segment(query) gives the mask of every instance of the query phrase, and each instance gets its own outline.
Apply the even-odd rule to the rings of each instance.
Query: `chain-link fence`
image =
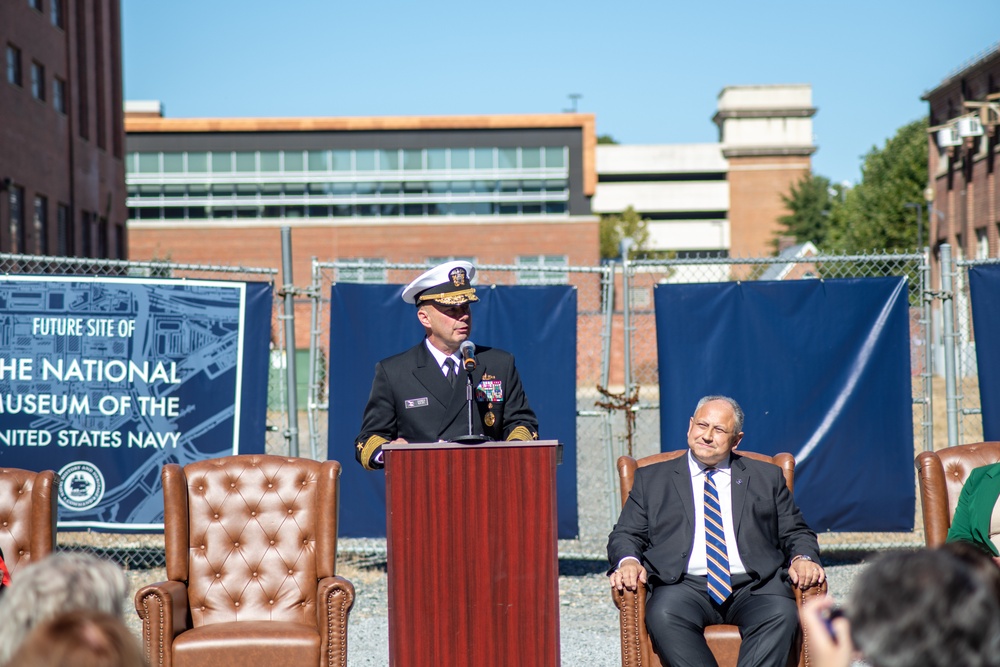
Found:
[[[0,275],[75,276],[239,281],[274,282],[277,271],[273,269],[183,264],[166,262],[149,262],[9,254],[0,253]],[[58,536],[59,548],[65,550],[83,550],[114,560],[127,569],[144,569],[163,566],[163,534],[137,534],[129,532],[103,532],[61,531]],[[275,297],[272,308],[272,349],[269,367],[266,448],[269,453],[286,454],[288,424],[285,396],[283,352],[285,344],[282,328],[278,324],[281,313],[281,300]]]
[[[631,391],[638,389],[639,396],[635,456],[643,456],[658,452],[661,445],[659,429],[659,392],[655,318],[653,307],[653,287],[658,284],[722,282],[745,280],[793,280],[899,276],[906,277],[910,310],[910,342],[912,390],[914,409],[914,455],[931,446],[933,434],[931,357],[927,343],[930,331],[930,304],[927,287],[929,268],[923,254],[888,254],[864,255],[818,255],[795,258],[777,257],[755,258],[689,258],[657,261],[643,260],[628,263],[625,271],[630,309],[626,325],[631,341]],[[915,531],[911,533],[828,533],[820,535],[821,547],[840,549],[867,549],[897,546],[915,546],[923,543],[919,508],[915,507]]]
[[[882,276],[906,276],[910,308],[910,344],[914,417],[914,453],[948,444],[943,434],[944,380],[940,377],[942,346],[927,343],[940,338],[940,314],[932,327],[931,310],[949,301],[929,287],[929,267],[923,254],[874,254],[870,255],[745,258],[693,258],[637,261],[588,267],[520,265],[479,265],[478,284],[571,284],[577,289],[577,424],[580,536],[581,548],[589,554],[602,547],[620,506],[614,462],[621,453],[643,456],[659,450],[659,386],[653,295],[655,284],[755,280],[790,280]],[[331,339],[336,340],[336,332],[330,332],[330,289],[335,282],[371,282],[403,284],[431,264],[313,261],[310,286],[295,292],[307,300],[309,308],[296,308],[299,328],[309,326],[308,366],[299,366],[300,378],[309,388],[300,393],[298,423],[301,456],[327,458],[328,382],[326,367]],[[0,255],[0,273],[15,274],[128,276],[273,281],[276,271],[268,269],[13,255]],[[954,293],[956,338],[968,342],[957,347],[957,369],[963,443],[981,439],[974,351],[967,297],[967,267],[977,262],[959,262]],[[107,555],[131,567],[150,567],[162,564],[162,536],[125,534],[59,533],[61,548],[87,549]],[[267,452],[287,454],[289,425],[286,409],[285,338],[279,295],[275,295],[272,317],[272,351],[267,420]],[[913,533],[865,534],[830,533],[820,536],[824,548],[870,549],[894,546],[914,546],[923,543],[919,507],[914,507],[916,528]]]
[[[914,418],[914,454],[931,446],[933,422],[931,409],[932,379],[929,348],[930,308],[927,286],[928,267],[923,254],[884,254],[851,256],[816,256],[796,259],[778,258],[692,258],[611,264],[598,267],[536,267],[489,265],[479,267],[478,284],[571,283],[578,288],[577,419],[580,541],[591,548],[604,541],[620,509],[614,463],[621,454],[644,456],[660,450],[659,391],[653,288],[658,283],[717,282],[739,280],[789,280],[901,275],[907,279],[910,313],[910,340]],[[319,457],[326,456],[327,384],[323,363],[331,340],[329,304],[330,286],[337,281],[405,283],[430,265],[354,262],[313,263],[313,296],[311,386],[308,417],[310,447]],[[850,549],[921,544],[922,534],[830,534],[822,537],[825,546]]]

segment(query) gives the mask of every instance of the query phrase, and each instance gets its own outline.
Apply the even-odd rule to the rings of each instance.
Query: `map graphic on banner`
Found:
[[[91,277],[8,276],[0,279],[0,466],[37,470],[54,469],[59,473],[58,503],[61,528],[161,530],[163,513],[159,473],[166,462],[185,463],[233,453],[262,453],[264,448],[271,286],[267,283]]]

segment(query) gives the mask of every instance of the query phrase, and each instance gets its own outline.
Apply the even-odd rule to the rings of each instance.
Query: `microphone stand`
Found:
[[[473,435],[473,388],[472,371],[467,371],[466,393],[468,428],[468,434],[456,437],[453,442],[472,445],[492,441],[489,437],[484,434]]]

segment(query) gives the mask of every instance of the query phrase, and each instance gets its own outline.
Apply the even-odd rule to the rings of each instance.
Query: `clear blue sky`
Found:
[[[931,0],[842,0],[834,4],[798,1],[624,2],[509,0],[502,2],[335,0],[122,0],[125,98],[162,100],[169,117],[432,115],[559,112],[570,107],[569,93],[581,93],[578,110],[596,114],[598,134],[609,134],[622,143],[693,143],[718,141],[712,118],[720,90],[727,85],[809,83],[813,88],[815,141],[814,171],[835,181],[858,181],[863,154],[892,136],[899,127],[928,113],[920,97],[964,63],[1000,42],[1000,2],[989,0],[964,7]]]

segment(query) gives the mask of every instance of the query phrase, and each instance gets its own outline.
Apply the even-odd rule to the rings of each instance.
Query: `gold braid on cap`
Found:
[[[522,441],[537,440],[537,434],[532,434],[526,426],[516,426],[507,437],[506,441]]]
[[[479,300],[475,295],[475,288],[452,292],[421,295],[417,300],[418,303],[429,301],[437,302],[446,305],[457,305],[469,302],[475,302]]]
[[[359,459],[365,469],[372,470],[378,469],[371,466],[371,460],[377,449],[390,440],[378,435],[371,435],[363,444],[360,440],[357,444],[358,449],[360,450]]]

